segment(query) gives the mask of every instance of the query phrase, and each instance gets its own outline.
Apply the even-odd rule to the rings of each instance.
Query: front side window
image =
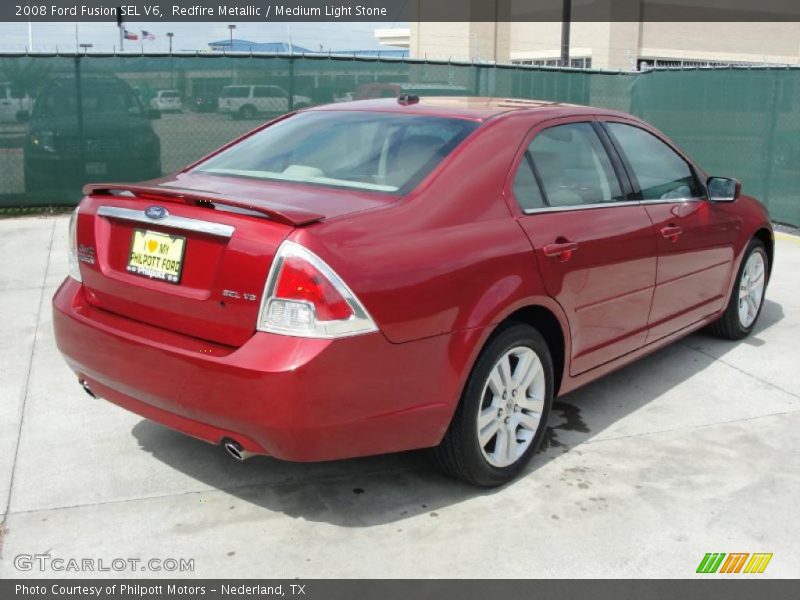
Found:
[[[310,111],[295,115],[271,125],[197,166],[194,171],[217,175],[239,176],[395,193],[405,193],[430,172],[479,125],[475,121],[460,119],[372,112],[340,111]]]
[[[622,123],[610,122],[605,125],[626,156],[636,178],[644,200],[665,200],[700,197],[701,192],[691,168],[684,159],[665,143],[652,134],[640,128]]]
[[[259,98],[275,98],[286,97],[286,94],[280,88],[267,86],[259,86],[254,88],[254,97]]]
[[[622,200],[622,192],[611,162],[597,134],[590,123],[581,122],[556,126],[540,131],[527,149],[525,159],[518,169],[514,184],[514,193],[523,209],[536,208],[542,206],[558,207],[587,205]],[[534,184],[541,183],[541,187]]]

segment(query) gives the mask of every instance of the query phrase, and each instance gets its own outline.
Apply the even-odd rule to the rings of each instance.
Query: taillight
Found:
[[[343,337],[377,331],[377,327],[360,302],[337,274],[321,259],[303,246],[291,241],[284,241],[278,249],[267,280],[258,321],[258,329],[267,332],[304,337],[325,338]]]
[[[79,211],[77,207],[71,216],[69,223],[69,247],[68,254],[69,276],[79,282],[82,282],[78,258],[77,231],[77,223]]]

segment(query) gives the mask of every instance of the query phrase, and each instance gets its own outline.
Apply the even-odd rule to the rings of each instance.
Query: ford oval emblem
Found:
[[[145,215],[149,218],[155,220],[159,220],[164,218],[168,216],[169,212],[162,206],[154,205],[148,207],[145,211]]]

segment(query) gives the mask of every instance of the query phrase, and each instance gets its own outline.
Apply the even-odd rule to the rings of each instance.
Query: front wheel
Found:
[[[764,244],[759,238],[755,238],[749,243],[737,275],[736,282],[731,293],[727,307],[721,317],[710,326],[711,332],[717,336],[725,339],[736,340],[744,338],[752,332],[762,308],[769,270],[769,261]]]
[[[257,113],[255,107],[249,105],[245,105],[240,109],[238,114],[241,119],[249,120],[255,118]]]
[[[525,324],[515,323],[506,326],[493,337],[484,349],[474,367],[450,426],[441,444],[435,449],[434,453],[440,465],[448,474],[475,485],[489,487],[505,484],[518,475],[538,448],[544,436],[553,397],[554,379],[552,361],[547,343],[537,330]]]

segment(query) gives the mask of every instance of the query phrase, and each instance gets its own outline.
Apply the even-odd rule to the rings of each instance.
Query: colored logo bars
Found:
[[[706,553],[697,568],[696,572],[705,574],[716,573],[724,573],[729,574],[742,572],[749,574],[763,573],[772,558],[773,553]]]

